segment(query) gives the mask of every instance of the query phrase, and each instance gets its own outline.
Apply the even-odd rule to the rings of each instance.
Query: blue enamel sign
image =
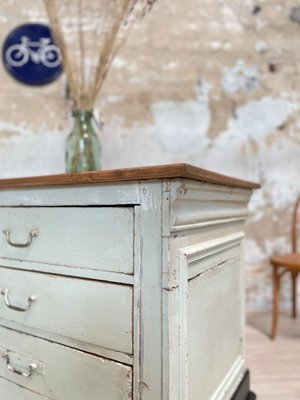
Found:
[[[60,50],[53,41],[49,27],[42,24],[30,23],[18,27],[11,32],[6,39],[3,46],[3,51],[2,55],[4,64],[8,72],[19,81],[31,85],[45,85],[55,80],[62,73],[62,59]]]

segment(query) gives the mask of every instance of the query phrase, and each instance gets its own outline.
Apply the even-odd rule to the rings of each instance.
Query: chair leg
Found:
[[[274,340],[276,336],[278,323],[279,304],[279,300],[280,280],[280,275],[278,274],[277,267],[273,265],[273,314],[272,329],[271,338]]]
[[[292,275],[292,318],[296,319],[297,317],[297,281],[298,273],[293,272]]]

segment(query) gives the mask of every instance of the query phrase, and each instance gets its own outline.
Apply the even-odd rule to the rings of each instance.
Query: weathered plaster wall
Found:
[[[300,191],[299,174],[300,169],[299,64],[300,11],[296,0],[158,0],[158,4],[150,15],[133,32],[115,62],[97,106],[105,119],[105,127],[101,134],[104,168],[111,168],[184,161],[227,174],[262,182],[263,188],[255,193],[250,204],[250,217],[247,227],[246,255],[247,263],[247,296],[249,309],[262,309],[270,307],[271,292],[270,271],[267,259],[273,252],[289,250],[289,231],[291,204]],[[0,66],[1,93],[0,100],[0,177],[8,177],[55,173],[64,171],[64,144],[69,128],[66,106],[64,78],[49,86],[41,88],[31,88],[17,84]],[[0,36],[2,41],[11,28],[28,21],[46,21],[42,0],[2,0],[0,12]],[[283,291],[283,302],[287,303],[289,281]]]

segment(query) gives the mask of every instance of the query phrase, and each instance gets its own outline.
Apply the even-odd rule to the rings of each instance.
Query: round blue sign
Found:
[[[30,23],[18,27],[11,32],[6,39],[3,46],[3,51],[2,55],[4,64],[8,72],[19,81],[31,85],[45,85],[55,80],[62,73],[62,58],[60,50],[55,44],[52,38],[50,30],[48,26],[42,24]]]

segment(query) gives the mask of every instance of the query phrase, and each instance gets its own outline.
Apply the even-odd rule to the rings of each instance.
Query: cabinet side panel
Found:
[[[209,184],[181,179],[172,181],[170,192],[169,225],[170,233],[170,257],[168,261],[168,279],[164,279],[164,313],[168,315],[168,358],[169,371],[168,376],[168,393],[167,400],[229,400],[240,383],[245,366],[244,341],[244,273],[243,250],[244,224],[247,214],[247,204],[251,194],[251,190]]]
[[[235,365],[243,362],[243,333],[241,329],[242,325],[242,303],[240,285],[241,270],[240,265],[240,245],[223,252],[223,261],[216,263],[213,268],[205,270],[189,280],[188,287],[188,366],[189,400],[196,400],[221,399],[227,398],[226,392],[232,393],[231,378],[228,373],[234,374]],[[202,271],[201,260],[198,264],[198,271]]]

